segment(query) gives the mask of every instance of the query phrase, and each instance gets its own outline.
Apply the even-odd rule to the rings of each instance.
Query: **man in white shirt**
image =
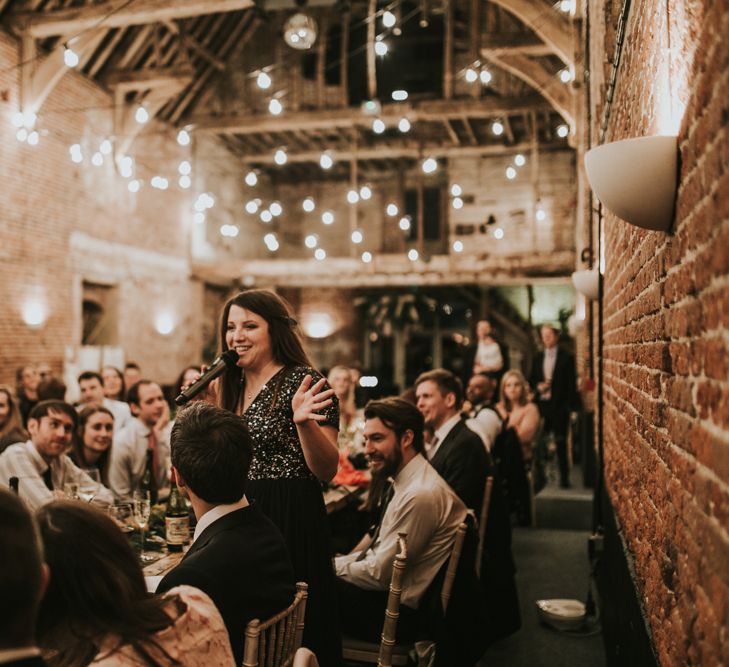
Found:
[[[126,427],[116,435],[113,443],[109,477],[111,487],[115,494],[123,499],[130,499],[138,488],[145,470],[147,451],[150,448],[153,452],[154,475],[159,489],[167,487],[169,482],[170,442],[170,433],[172,426],[169,417],[169,407],[158,384],[148,380],[141,380],[130,388],[127,395],[134,417]]]
[[[466,507],[423,456],[423,417],[416,408],[402,399],[388,398],[368,403],[365,409],[365,451],[369,459],[373,475],[392,479],[392,493],[373,536],[366,535],[352,553],[335,559],[342,629],[345,634],[376,642],[381,631],[394,557],[398,550],[397,533],[406,533],[408,558],[403,580],[398,636],[401,641],[413,638],[418,624],[417,610],[423,595],[450,554],[457,526],[466,518]]]
[[[477,433],[482,439],[487,450],[491,450],[496,439],[503,427],[502,419],[493,407],[495,404],[496,378],[486,373],[479,373],[471,377],[466,388],[466,396],[468,400],[469,408],[464,414],[468,428]]]
[[[69,447],[77,421],[77,414],[72,406],[62,401],[50,400],[40,402],[31,410],[28,420],[29,441],[9,446],[0,457],[0,480],[7,484],[10,477],[17,477],[19,481],[19,495],[30,509],[34,510],[62,495],[65,485],[72,484],[96,489],[92,501],[104,505],[113,503],[113,494],[102,485],[96,485],[93,480],[74,464],[64,453]]]
[[[79,406],[79,411],[89,403],[94,403],[99,404],[108,409],[112,414],[114,418],[114,433],[115,435],[130,424],[132,420],[129,404],[123,402],[110,399],[105,397],[103,391],[103,381],[102,377],[99,373],[92,371],[85,371],[79,375],[78,381],[81,397],[81,403]]]
[[[40,667],[46,664],[41,657],[40,651],[34,641],[36,621],[40,602],[49,580],[49,571],[43,560],[40,539],[31,514],[19,499],[8,491],[0,490],[0,564],[0,601],[0,664],[9,666]]]

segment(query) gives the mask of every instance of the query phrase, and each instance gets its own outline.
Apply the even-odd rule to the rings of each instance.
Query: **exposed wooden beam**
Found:
[[[553,48],[540,39],[535,33],[488,33],[481,36],[481,57],[487,58],[489,54],[499,55],[502,54],[512,54],[516,53],[525,55],[538,56],[542,56],[549,55],[554,53]]]
[[[102,3],[40,13],[23,11],[13,14],[10,18],[13,25],[21,32],[37,38],[43,38],[67,34],[77,34],[88,29],[100,27],[109,28],[164,22],[176,19],[218,13],[225,13],[251,8],[254,4],[253,0],[137,0],[131,3],[127,0],[108,0]]]
[[[453,2],[456,0],[444,0],[444,33],[445,31],[443,58],[443,95],[444,99],[451,99],[453,96]]]
[[[562,12],[556,11],[552,3],[545,0],[490,0],[496,4],[513,14],[538,35],[547,44],[551,47],[553,52],[562,59],[564,63],[571,67],[574,67],[572,28],[570,20]]]
[[[159,68],[147,68],[139,70],[119,70],[110,72],[105,78],[105,84],[111,88],[119,88],[124,92],[147,90],[161,88],[175,88],[179,90],[190,84],[194,76],[194,70],[189,66],[175,66]]]
[[[508,55],[498,56],[491,55],[488,60],[522,80],[537,90],[554,108],[565,120],[570,126],[573,131],[575,127],[574,101],[568,84],[562,83],[557,74],[549,70],[540,62],[523,55]]]
[[[367,85],[368,96],[371,100],[377,98],[376,62],[375,45],[376,14],[377,4],[377,0],[369,0],[368,7],[366,49]]]
[[[169,21],[164,24],[174,34],[180,35],[185,45],[194,51],[217,70],[222,71],[226,69],[226,64],[221,60],[210,50],[191,35],[181,29],[175,21]]]
[[[532,143],[522,143],[509,146],[499,144],[479,146],[456,146],[436,144],[423,145],[418,142],[412,141],[406,143],[363,148],[340,150],[329,150],[335,162],[396,159],[397,158],[417,160],[426,155],[438,158],[496,156],[528,152]],[[287,152],[289,163],[315,163],[319,161],[321,151]],[[243,161],[262,165],[275,163],[273,147],[268,154],[259,152],[240,156]],[[540,144],[540,150],[566,149],[565,141],[546,144]]]
[[[373,118],[358,109],[346,108],[311,111],[284,114],[278,117],[269,115],[241,115],[190,119],[197,132],[222,133],[239,133],[281,132],[298,129],[319,129],[369,127]],[[389,125],[395,125],[406,114],[412,123],[421,121],[440,122],[444,119],[468,117],[483,118],[521,113],[527,110],[544,108],[548,106],[538,95],[528,97],[502,99],[493,98],[480,100],[454,100],[450,101],[434,100],[415,105],[411,104],[384,104],[379,117]]]

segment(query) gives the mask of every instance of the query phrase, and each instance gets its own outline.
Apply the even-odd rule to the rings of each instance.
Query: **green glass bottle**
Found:
[[[178,552],[182,550],[183,546],[189,539],[189,514],[185,501],[176,485],[173,481],[165,512],[165,538],[168,550],[171,552]]]

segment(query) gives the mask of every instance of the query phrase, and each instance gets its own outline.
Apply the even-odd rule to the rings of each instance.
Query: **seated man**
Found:
[[[6,667],[41,667],[46,664],[41,658],[39,649],[34,645],[35,627],[40,602],[48,582],[48,568],[43,562],[39,536],[31,515],[20,500],[11,493],[0,489],[0,563],[4,564],[0,570],[0,647],[0,664]]]
[[[151,449],[153,453],[154,474],[158,489],[167,488],[170,453],[170,433],[172,426],[169,415],[169,408],[159,385],[148,380],[141,380],[130,388],[127,394],[133,417],[127,426],[115,435],[112,451],[109,476],[111,489],[122,499],[131,499],[138,488],[145,471],[147,450]]]
[[[248,502],[245,491],[252,454],[252,443],[250,435],[242,420],[232,413],[201,401],[179,412],[172,434],[172,456],[173,474],[181,492],[190,499],[197,521],[193,544],[179,565],[162,579],[156,592],[164,592],[178,585],[191,585],[207,593],[220,611],[229,634],[237,665],[242,663],[246,623],[255,618],[265,620],[290,605],[295,595],[294,574],[282,535],[277,528],[255,505]]]
[[[466,390],[466,394],[468,405],[468,410],[464,411],[468,428],[477,433],[481,438],[487,449],[491,451],[494,443],[503,427],[502,419],[494,408],[496,401],[496,378],[487,373],[480,373],[470,377]]]
[[[456,529],[466,516],[466,507],[423,457],[423,417],[413,405],[397,397],[369,402],[365,408],[365,451],[370,461],[373,476],[392,477],[392,494],[383,511],[380,523],[372,537],[366,535],[352,553],[335,559],[342,628],[347,635],[370,641],[379,641],[397,544],[397,533],[406,533],[408,558],[404,574],[398,631],[399,640],[413,639],[418,623],[417,610],[423,595],[451,553]]]
[[[112,414],[114,418],[114,433],[116,434],[130,423],[132,419],[130,409],[128,404],[120,401],[109,399],[104,396],[103,385],[103,379],[99,372],[85,371],[79,375],[78,382],[81,395],[81,403],[79,406],[79,411],[86,405],[90,403],[97,403],[108,409]]]
[[[33,511],[63,493],[65,484],[73,483],[93,487],[95,483],[64,454],[70,445],[77,421],[77,413],[72,406],[62,401],[48,400],[36,404],[30,412],[28,420],[29,441],[9,446],[0,457],[0,479],[5,485],[12,476],[19,478],[19,496]],[[104,505],[112,504],[114,499],[111,492],[103,486],[99,486],[92,501]]]

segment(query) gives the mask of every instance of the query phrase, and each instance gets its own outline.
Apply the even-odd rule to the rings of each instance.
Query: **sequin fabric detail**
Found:
[[[306,375],[311,374],[313,378],[312,385],[323,376],[312,368],[297,366],[282,369],[271,378],[262,389],[242,416],[252,435],[254,452],[248,479],[314,478],[306,464],[296,428],[293,420],[292,399]],[[326,416],[326,420],[317,423],[339,429],[339,413],[338,400],[333,396],[333,403],[321,413]]]

